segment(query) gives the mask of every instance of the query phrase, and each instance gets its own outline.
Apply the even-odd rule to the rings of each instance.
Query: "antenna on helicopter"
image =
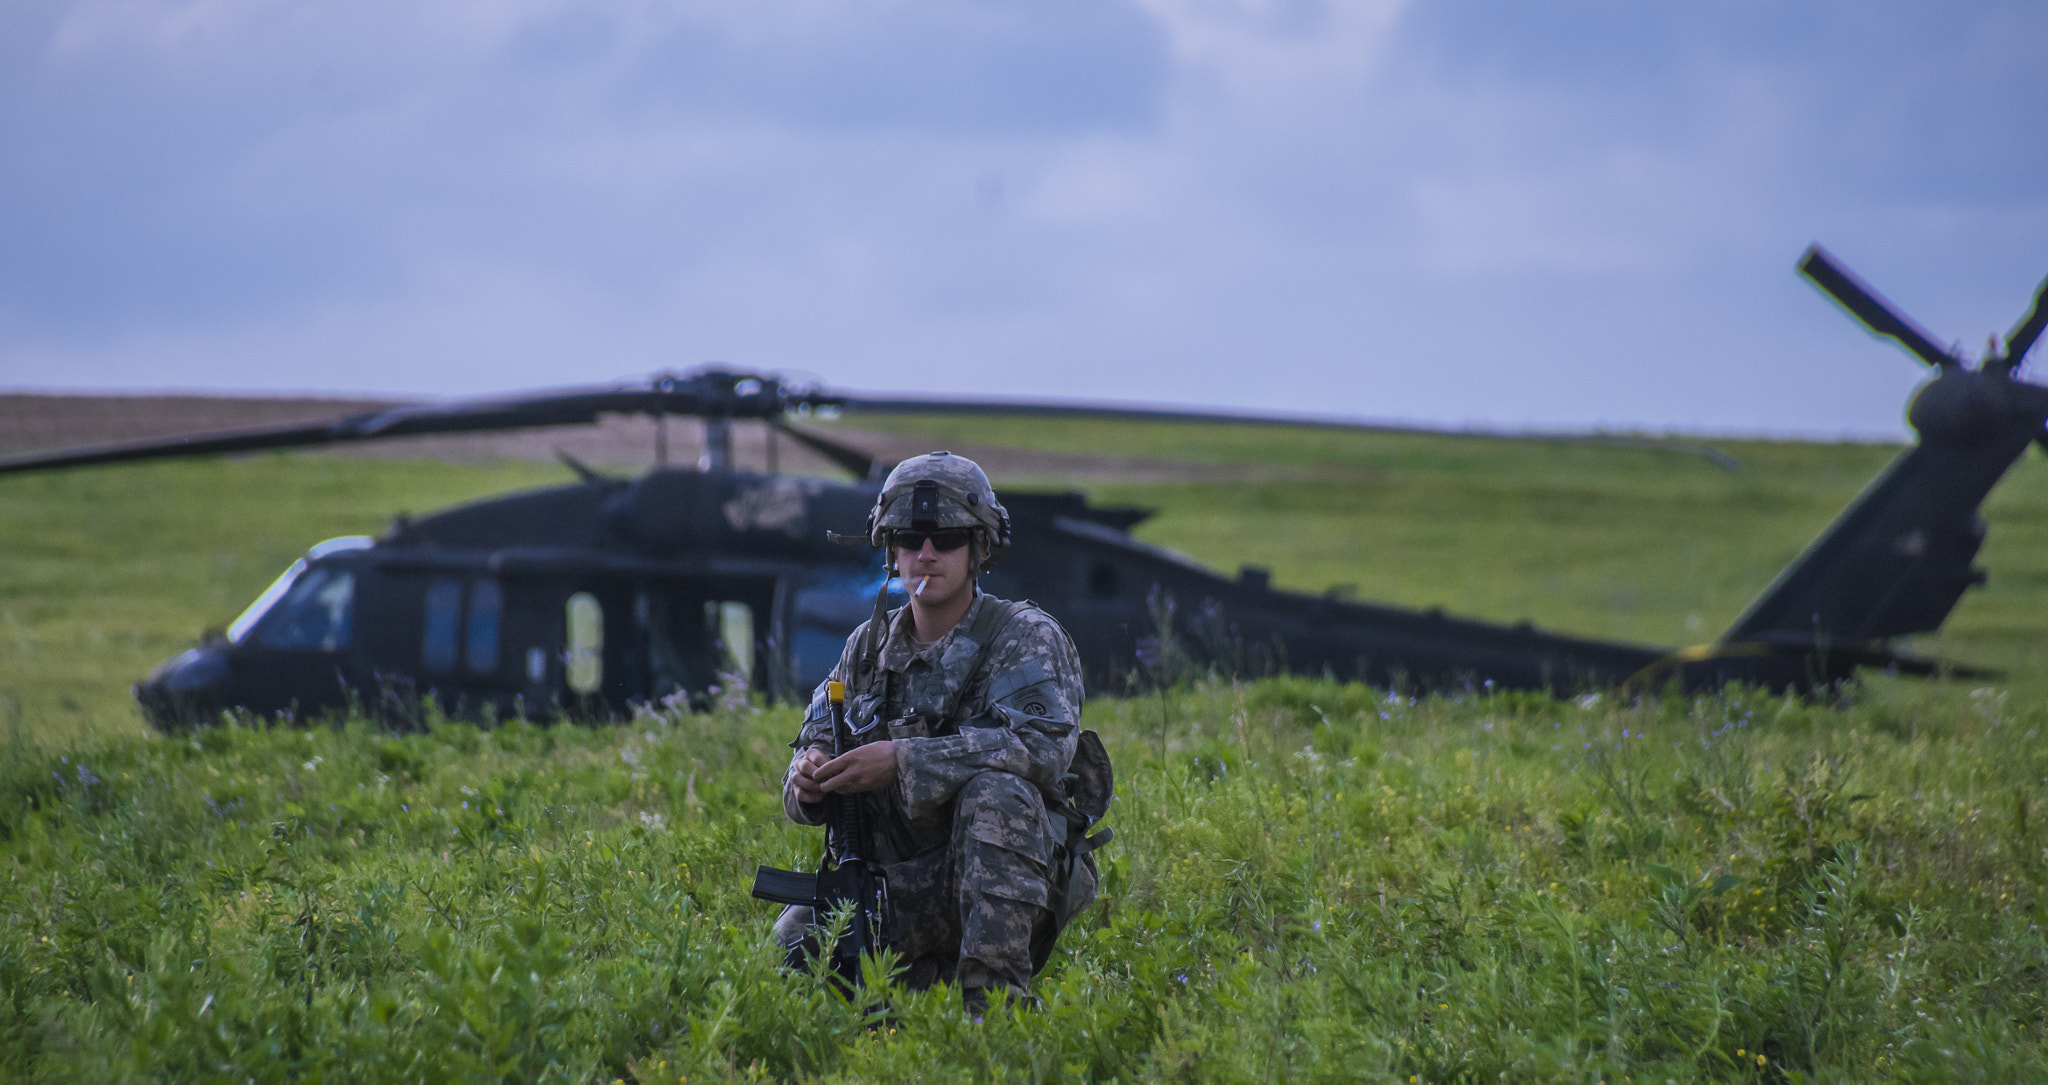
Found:
[[[655,424],[656,467],[666,467],[669,461],[668,437],[666,422],[667,413],[665,399],[674,392],[676,381],[673,372],[664,372],[656,375],[653,381],[654,400],[652,406],[653,419]]]

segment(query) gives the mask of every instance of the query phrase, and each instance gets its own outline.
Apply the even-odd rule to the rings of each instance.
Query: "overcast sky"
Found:
[[[1154,400],[1456,424],[1892,436],[1920,368],[1905,354],[1867,337],[1792,272],[1803,247],[1818,239],[1938,336],[1978,348],[2018,319],[2048,262],[2048,3],[1528,0],[670,0],[10,0],[0,7],[0,387],[473,393],[605,380],[716,361],[867,389]]]

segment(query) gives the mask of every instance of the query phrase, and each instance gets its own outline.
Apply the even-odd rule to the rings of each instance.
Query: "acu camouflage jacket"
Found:
[[[908,606],[892,611],[878,666],[866,689],[848,688],[848,720],[860,743],[893,739],[898,778],[895,787],[863,795],[882,862],[906,859],[946,845],[950,835],[951,800],[966,780],[992,769],[1013,774],[1057,797],[1075,753],[1084,690],[1077,651],[1054,618],[1030,604],[1012,604],[978,592],[970,608],[953,630],[928,647],[917,647]],[[795,744],[798,759],[810,748],[832,749],[830,717],[821,684]],[[796,759],[784,779],[785,811],[797,823],[816,825],[824,822],[824,804],[802,804],[788,784]],[[854,672],[865,625],[854,633],[830,679],[843,681]],[[991,626],[986,653],[976,632]]]

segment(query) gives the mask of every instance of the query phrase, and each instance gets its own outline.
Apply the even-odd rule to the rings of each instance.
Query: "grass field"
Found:
[[[1367,688],[1285,679],[1090,704],[1121,772],[1102,901],[1069,932],[1040,989],[1044,1008],[969,1026],[944,994],[894,995],[882,1026],[813,980],[778,976],[764,941],[771,910],[744,895],[754,863],[807,864],[817,833],[783,824],[773,789],[794,717],[785,710],[654,717],[602,728],[440,725],[418,734],[228,727],[170,739],[142,732],[126,684],[209,626],[224,624],[311,540],[379,530],[389,515],[563,477],[557,468],[264,457],[0,479],[0,1077],[28,1080],[1127,1080],[2016,1080],[2048,1075],[2048,883],[2042,654],[2048,643],[2048,477],[2030,457],[1992,498],[1991,579],[1924,648],[2013,669],[1994,685],[1872,680],[1837,708],[1750,694],[1640,705],[1516,696],[1400,702]],[[1105,448],[1255,471],[1210,483],[1095,485],[1094,497],[1160,508],[1139,533],[1223,567],[1262,562],[1288,587],[1357,583],[1362,596],[1671,644],[1710,638],[1884,463],[1883,447],[1729,443],[1741,473],[1675,454],[1573,445],[1212,427],[949,424],[924,421],[930,439]]]
[[[782,822],[772,788],[795,717],[787,711],[663,718],[598,729],[441,725],[422,735],[220,728],[185,739],[112,741],[58,755],[16,749],[0,779],[0,1076],[24,1080],[356,1081],[1079,1080],[2021,1080],[2045,1074],[2048,872],[2043,870],[2042,705],[1917,685],[1874,686],[1848,711],[1756,697],[1633,708],[1516,697],[1396,703],[1361,687],[1271,680],[1091,706],[1122,773],[1102,902],[1079,919],[1038,988],[1043,1009],[969,1026],[948,991],[892,995],[881,1027],[815,980],[777,975],[765,932],[773,912],[744,893],[754,863],[807,864],[817,835]]]

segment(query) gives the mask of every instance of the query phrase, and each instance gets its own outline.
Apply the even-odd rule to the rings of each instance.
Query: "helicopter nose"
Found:
[[[132,691],[150,724],[160,731],[171,731],[209,719],[224,707],[229,668],[224,652],[208,644],[188,650],[159,665],[142,681],[135,684]]]

